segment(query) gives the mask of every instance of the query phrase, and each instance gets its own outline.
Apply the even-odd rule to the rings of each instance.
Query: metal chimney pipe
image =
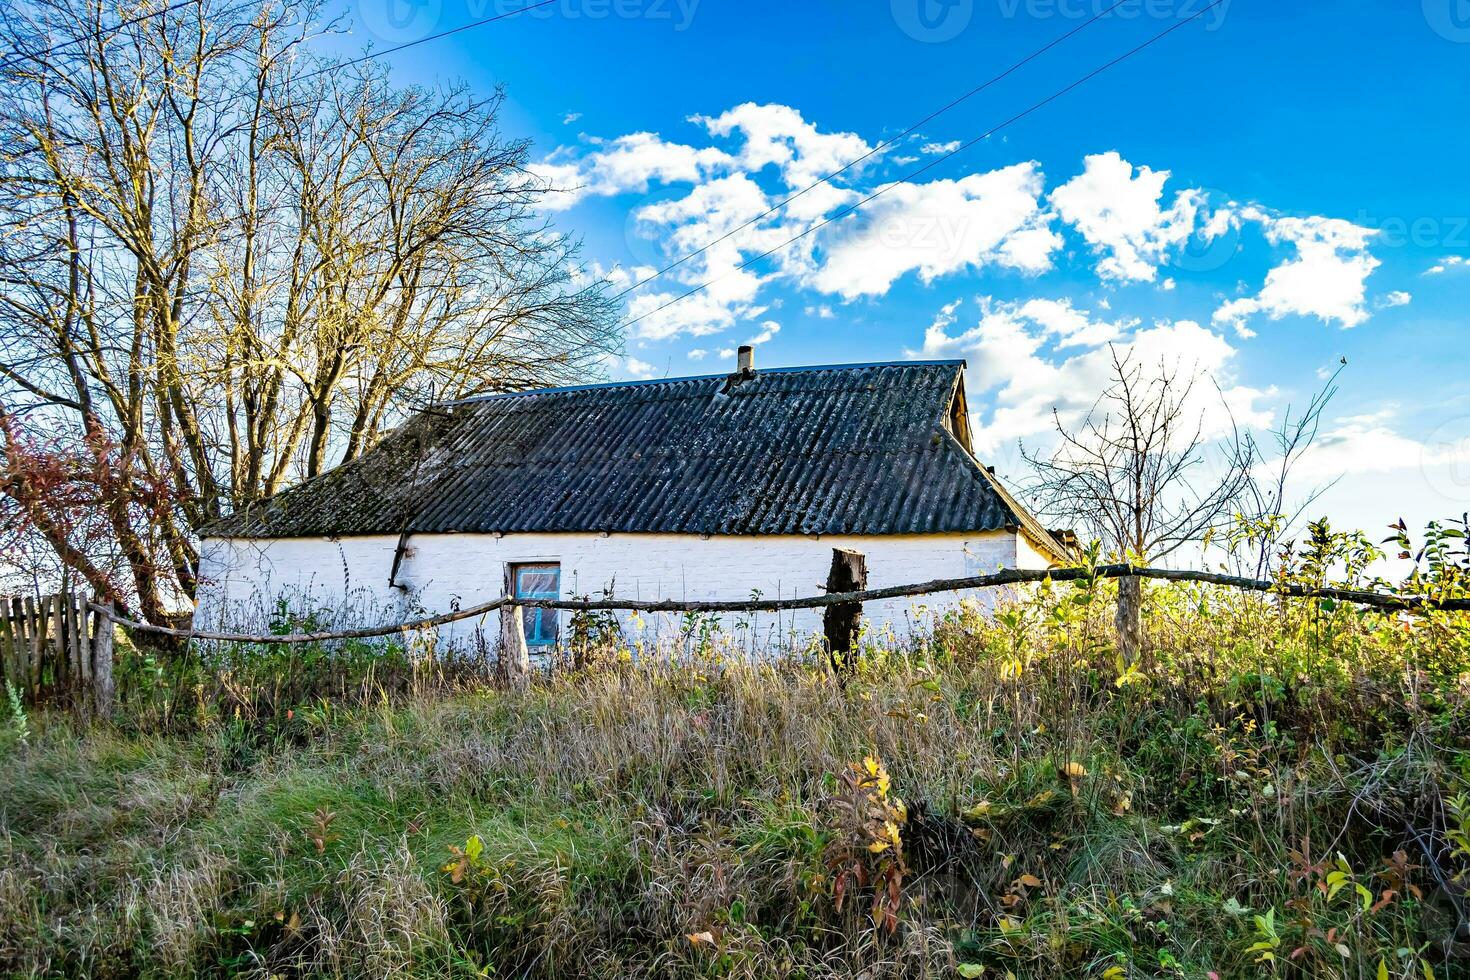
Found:
[[[750,345],[743,345],[738,348],[737,355],[737,368],[740,373],[754,373],[754,348]]]

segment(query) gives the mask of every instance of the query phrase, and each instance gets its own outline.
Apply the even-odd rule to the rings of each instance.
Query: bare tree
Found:
[[[580,275],[575,244],[536,216],[544,185],[527,173],[529,146],[499,133],[500,92],[479,99],[464,89],[400,89],[370,62],[341,68],[312,56],[309,41],[324,29],[316,0],[203,0],[139,7],[100,0],[0,0],[0,46],[14,53],[0,63],[0,411],[1,527],[28,527],[74,572],[155,620],[195,588],[195,528],[360,453],[429,399],[558,383],[594,374],[619,341],[604,284]],[[74,501],[89,496],[107,531],[90,524],[83,542],[33,489],[41,471],[53,486],[64,472]]]
[[[1206,438],[1205,413],[1192,407],[1197,374],[1182,378],[1176,367],[1164,362],[1148,366],[1134,362],[1131,355],[1112,347],[1112,381],[1074,429],[1053,412],[1059,444],[1049,456],[1022,453],[1037,474],[1032,489],[1045,513],[1080,521],[1114,558],[1144,563],[1163,559],[1188,543],[1225,528],[1252,479],[1253,446],[1232,423],[1224,438]],[[1135,663],[1142,649],[1142,591],[1140,578],[1121,577],[1116,618],[1119,652],[1129,664]]]
[[[1264,579],[1273,573],[1284,537],[1297,528],[1307,508],[1336,483],[1336,479],[1320,485],[1294,490],[1293,472],[1316,440],[1324,411],[1338,391],[1337,381],[1347,363],[1344,357],[1340,365],[1299,412],[1288,405],[1279,423],[1266,434],[1266,447],[1252,437],[1250,448],[1254,463],[1250,480],[1241,495],[1239,510],[1229,533],[1230,557],[1235,564],[1237,573]]]

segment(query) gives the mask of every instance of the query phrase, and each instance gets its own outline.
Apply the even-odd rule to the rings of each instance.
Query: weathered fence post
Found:
[[[79,689],[84,677],[82,666],[82,641],[87,625],[79,615],[78,608],[79,597],[71,593],[63,593],[66,628],[68,687],[74,691]]]
[[[1115,616],[1115,626],[1118,652],[1125,664],[1131,666],[1139,662],[1143,646],[1142,623],[1142,577],[1130,576],[1118,577],[1118,595]]]
[[[92,681],[93,701],[97,715],[108,720],[111,716],[115,691],[113,676],[114,634],[114,624],[111,617],[114,605],[107,603],[93,614],[95,629],[92,645],[93,660]]]
[[[50,597],[53,631],[49,637],[52,655],[52,678],[53,686],[59,686],[66,682],[66,657],[67,641],[66,636],[67,624],[65,595],[59,593]],[[38,697],[42,679],[41,672],[37,670],[34,675],[36,692]]]
[[[862,603],[842,603],[827,606],[824,613],[824,631],[830,662],[835,673],[847,667],[862,614]],[[844,549],[834,549],[832,562],[826,584],[827,594],[861,591],[867,588],[867,574],[865,556],[860,552]]]
[[[25,607],[29,636],[29,644],[21,653],[18,668],[16,688],[23,692],[32,688],[32,677],[36,673],[44,652],[47,616],[44,599],[39,604],[34,596],[26,596]]]
[[[529,686],[530,676],[529,652],[525,637],[522,606],[507,605],[502,608],[502,628],[501,661],[508,684],[513,690],[523,690]]]
[[[28,674],[27,657],[28,643],[24,626],[22,611],[22,599],[15,598],[0,611],[4,628],[3,636],[5,660],[4,673],[7,679],[11,680],[20,694],[24,695],[27,685],[25,678]]]

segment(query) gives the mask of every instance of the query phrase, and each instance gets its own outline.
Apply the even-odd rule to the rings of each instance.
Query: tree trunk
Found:
[[[1135,576],[1118,578],[1118,596],[1115,620],[1118,652],[1126,665],[1131,666],[1137,663],[1142,650],[1142,627],[1141,620],[1142,598],[1142,579]]]
[[[861,603],[845,603],[827,607],[824,616],[824,629],[829,659],[835,673],[839,673],[851,665],[851,654],[862,613]],[[865,557],[862,553],[843,549],[834,549],[832,562],[825,589],[829,594],[864,590],[867,586],[867,575]]]

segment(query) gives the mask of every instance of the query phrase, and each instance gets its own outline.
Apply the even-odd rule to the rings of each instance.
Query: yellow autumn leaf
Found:
[[[1034,888],[1041,886],[1041,881],[1035,876],[1028,873],[1019,876],[1017,882],[1026,887]]]
[[[688,939],[693,945],[706,944],[714,945],[715,941],[713,934],[709,930],[700,932],[687,934]]]
[[[1075,779],[1085,777],[1089,773],[1082,764],[1075,762],[1068,762],[1063,769],[1064,774],[1070,779]]]
[[[1126,976],[1126,971],[1120,966],[1115,965],[1106,969],[1101,975],[1104,980],[1118,980]]]

